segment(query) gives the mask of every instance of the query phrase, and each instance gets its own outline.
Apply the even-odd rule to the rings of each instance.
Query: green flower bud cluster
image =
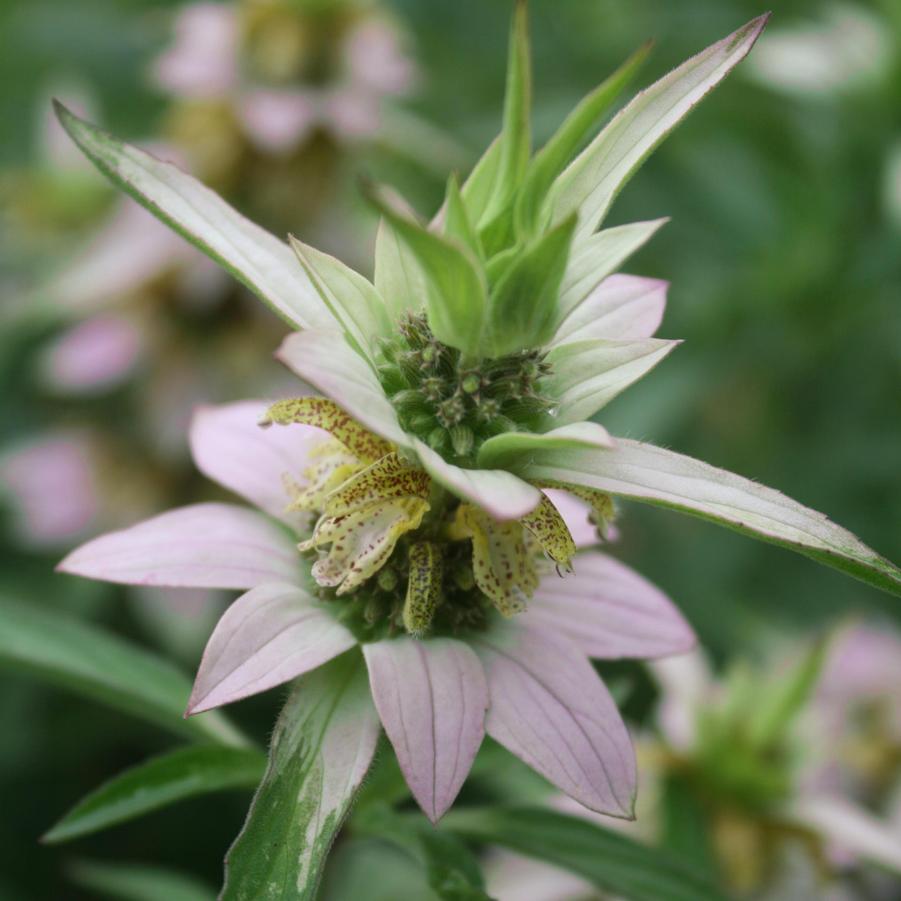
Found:
[[[480,443],[502,432],[534,429],[553,408],[552,400],[542,393],[542,382],[552,371],[540,349],[525,350],[494,359],[465,360],[460,351],[437,340],[429,328],[425,315],[407,313],[399,324],[399,336],[382,342],[379,378],[398,414],[402,429],[419,437],[444,457],[459,464],[473,463]]]
[[[416,538],[403,538],[398,543],[388,563],[373,577],[353,592],[339,597],[333,589],[311,584],[311,590],[322,601],[335,605],[337,618],[362,642],[371,642],[406,632],[403,619],[404,595],[409,575],[409,551]],[[493,603],[476,586],[472,566],[472,553],[470,542],[446,542],[442,546],[443,568],[439,603],[429,627],[429,635],[457,636],[463,633],[482,631],[495,613]]]

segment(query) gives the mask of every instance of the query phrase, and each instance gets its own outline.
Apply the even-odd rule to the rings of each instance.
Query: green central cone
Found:
[[[541,421],[554,407],[553,401],[542,393],[542,382],[552,371],[541,350],[525,350],[494,359],[465,360],[460,351],[436,340],[423,314],[406,314],[400,323],[398,337],[382,342],[379,375],[382,386],[394,405],[403,429],[420,438],[448,460],[459,465],[473,464],[479,447],[487,439],[503,432],[537,429]]]

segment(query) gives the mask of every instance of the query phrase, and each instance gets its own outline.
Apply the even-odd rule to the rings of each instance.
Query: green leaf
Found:
[[[418,279],[420,303],[425,307],[429,325],[436,338],[468,354],[487,356],[490,347],[486,342],[487,290],[481,267],[470,251],[464,247],[429,231],[402,213],[382,195],[369,191],[367,196],[393,229],[398,239],[404,243],[418,264]]]
[[[370,282],[337,259],[305,244],[291,236],[290,243],[310,281],[357,351],[367,359],[372,360],[371,348],[378,337],[390,335],[391,328],[384,302]]]
[[[750,712],[747,724],[749,740],[758,748],[765,750],[781,739],[794,720],[810,699],[819,679],[826,658],[829,642],[825,639],[816,642],[789,673],[779,673],[779,678],[771,681],[764,690],[755,694],[755,703],[744,709]]]
[[[351,838],[341,841],[330,856],[321,891],[321,901],[413,901],[435,901],[438,897],[428,886],[423,868],[406,850],[384,840],[365,838]],[[377,880],[372,877],[375,872],[379,875]]]
[[[157,217],[229,271],[294,328],[334,327],[334,319],[314,290],[287,245],[245,218],[212,191],[173,165],[118,140],[104,131],[78,118],[58,102],[54,102],[55,111],[62,125],[76,143],[104,175]]]
[[[503,469],[509,460],[514,460],[536,448],[562,450],[580,447],[611,447],[613,442],[606,430],[598,424],[590,422],[579,422],[542,433],[516,432],[507,432],[492,437],[483,442],[478,451],[478,467],[489,469]]]
[[[151,866],[90,861],[79,861],[69,867],[69,875],[73,882],[102,897],[108,897],[116,901],[214,901],[216,894],[214,890],[192,876],[167,869]]]
[[[479,238],[471,222],[455,176],[451,175],[447,184],[445,204],[444,231],[445,236],[454,240],[468,248],[477,259],[482,259],[482,250]]]
[[[471,219],[474,223],[478,223],[483,217],[493,194],[496,185],[503,147],[500,135],[491,142],[491,143],[473,168],[461,189],[461,194]]]
[[[665,852],[649,847],[586,820],[544,809],[525,807],[455,810],[446,815],[442,826],[471,840],[498,845],[563,868],[584,877],[600,889],[634,901],[725,901],[724,896],[706,874],[695,871]]]
[[[558,130],[535,156],[529,166],[516,203],[515,217],[517,229],[520,234],[532,234],[538,225],[539,213],[542,204],[553,181],[577,151],[592,127],[609,108],[643,65],[654,43],[650,41],[643,45],[600,85],[582,99],[564,121]]]
[[[426,870],[430,888],[444,901],[491,901],[484,890],[484,880],[476,857],[456,835],[437,830],[418,814],[399,813],[384,805],[367,809],[354,817],[353,826],[356,833],[380,838],[391,842],[417,860]]]
[[[184,799],[228,789],[255,787],[262,777],[265,767],[265,757],[258,751],[209,745],[200,745],[178,749],[148,760],[121,773],[84,798],[41,838],[45,843],[59,843],[83,836],[138,817]]]
[[[563,322],[605,278],[617,270],[625,260],[642,246],[667,222],[668,217],[656,220],[633,223],[602,230],[594,234],[585,236],[573,242],[569,260],[560,288],[557,312],[558,324]]]
[[[645,375],[668,355],[681,342],[673,340],[649,338],[615,340],[589,339],[555,346],[548,354],[547,359],[553,370],[543,383],[543,389],[558,401],[554,417],[547,416],[547,425],[576,423],[590,418],[620,393]]]
[[[528,13],[526,0],[517,0],[511,24],[504,110],[502,131],[499,137],[499,158],[492,193],[484,211],[476,221],[480,229],[488,225],[509,206],[515,192],[519,186],[527,168],[531,150],[530,118],[531,96],[531,68],[528,23]]]
[[[901,569],[869,548],[851,533],[830,521],[827,517],[792,500],[781,493],[744,478],[677,453],[632,440],[617,438],[614,448],[596,450],[534,451],[509,466],[510,470],[531,481],[568,482],[626,498],[672,509],[700,517],[771,543],[791,549],[896,595],[901,595]]]
[[[546,211],[550,213],[552,222],[560,222],[578,210],[580,235],[594,232],[617,194],[645,159],[691,109],[747,55],[766,23],[768,14],[753,20],[732,34],[693,57],[638,95],[620,111],[589,145],[562,173],[551,187],[546,202]]]
[[[0,603],[0,664],[32,675],[79,694],[96,700],[181,734],[235,746],[246,746],[247,740],[217,711],[185,720],[184,712],[191,687],[189,680],[167,661],[98,628],[56,610],[43,609],[4,599]]]
[[[379,721],[371,701],[365,668],[358,651],[350,651],[297,681],[275,727],[266,774],[254,798],[245,825],[227,855],[225,884],[221,901],[277,901],[314,899],[327,855],[370,764],[379,734]]]
[[[576,224],[576,217],[572,217],[546,233],[518,255],[496,285],[489,300],[489,328],[495,357],[544,344],[552,337],[558,320],[557,308],[559,288],[567,265],[570,244]]]

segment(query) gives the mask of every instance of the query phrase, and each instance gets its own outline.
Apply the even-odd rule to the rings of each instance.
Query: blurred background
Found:
[[[231,280],[111,189],[59,132],[49,112],[53,95],[121,136],[176,160],[274,233],[294,233],[369,273],[375,225],[355,189],[362,174],[396,185],[423,213],[438,207],[448,172],[466,172],[499,128],[510,3],[505,0],[278,0],[189,4],[144,0],[0,0],[0,464],[3,541],[0,594],[27,605],[93,623],[193,670],[210,627],[228,598],[98,585],[53,573],[55,562],[80,540],[159,510],[214,495],[189,465],[184,427],[195,404],[290,391],[290,381],[270,359],[284,326]],[[606,225],[670,215],[672,220],[625,270],[672,281],[662,335],[687,340],[659,369],[603,412],[611,432],[660,443],[779,488],[849,528],[891,559],[901,559],[901,9],[896,0],[781,2],[753,55],[661,146],[616,203]],[[238,793],[203,798],[66,846],[41,846],[37,840],[64,811],[105,778],[172,743],[161,730],[10,669],[0,692],[0,899],[135,898],[89,861],[141,862],[178,870],[191,883],[217,885],[223,852],[239,828],[249,796]],[[898,601],[807,560],[702,523],[649,508],[624,509],[615,553],[664,588],[690,619],[719,670],[745,660],[765,669],[777,649],[807,645],[846,620],[866,621],[884,635],[901,626]],[[548,136],[575,102],[649,36],[658,42],[638,81],[644,85],[763,10],[747,0],[532,0],[536,142]],[[656,690],[642,671],[613,667],[637,729],[647,728]],[[235,719],[264,741],[281,700],[277,692],[238,705]],[[889,751],[895,777],[901,774],[901,735]],[[140,897],[179,898],[172,886]]]

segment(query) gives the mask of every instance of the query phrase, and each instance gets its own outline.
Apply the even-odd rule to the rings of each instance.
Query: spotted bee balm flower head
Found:
[[[663,315],[665,283],[613,272],[663,224],[661,220],[598,230],[611,203],[636,168],[689,110],[747,54],[766,22],[762,16],[694,57],[640,94],[590,137],[647,53],[644,48],[580,102],[553,137],[534,155],[530,143],[530,71],[525,4],[514,13],[502,131],[462,185],[451,178],[441,210],[427,223],[388,190],[365,188],[380,217],[373,283],[326,254],[292,239],[289,246],[257,227],[180,170],[128,146],[60,109],[62,121],[76,142],[111,179],[228,269],[287,320],[295,331],[283,342],[278,358],[323,396],[203,410],[195,418],[190,440],[199,469],[261,509],[216,503],[183,508],[84,545],[61,564],[65,571],[121,582],[247,589],[221,619],[204,654],[188,711],[201,711],[283,683],[336,658],[365,662],[375,707],[414,795],[430,818],[438,819],[455,799],[486,732],[583,805],[619,817],[633,815],[635,758],[625,725],[588,658],[654,657],[683,652],[694,640],[679,612],[658,590],[596,547],[612,518],[616,497],[674,508],[799,551],[888,590],[901,591],[901,572],[846,531],[779,493],[676,453],[611,435],[592,419],[609,400],[667,356],[676,343],[652,337]],[[345,781],[359,783],[373,752],[378,727],[366,695],[352,709],[355,748]]]

